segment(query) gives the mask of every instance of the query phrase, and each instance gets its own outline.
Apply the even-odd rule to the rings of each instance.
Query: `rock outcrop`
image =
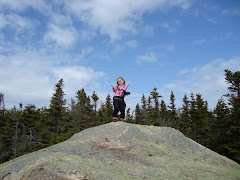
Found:
[[[0,165],[0,179],[9,180],[63,180],[94,179],[107,179],[112,180],[117,179],[121,180],[134,179],[229,179],[240,179],[240,165],[233,161],[206,148],[183,135],[182,133],[175,129],[167,127],[161,127],[138,125],[120,122],[113,122],[107,124],[87,129],[81,132],[76,134],[66,141],[44,149],[25,155]]]

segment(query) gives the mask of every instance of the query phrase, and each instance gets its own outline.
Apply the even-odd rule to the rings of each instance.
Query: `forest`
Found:
[[[51,98],[49,107],[36,108],[33,104],[24,106],[20,103],[18,107],[14,107],[11,109],[5,109],[4,93],[0,91],[0,163],[2,163],[20,156],[55,144],[66,140],[76,133],[88,128],[108,123],[112,121],[113,106],[112,101],[112,97],[108,94],[104,102],[98,106],[99,98],[94,90],[90,96],[86,94],[84,88],[76,92],[76,96],[68,105],[64,95],[64,80],[60,79],[54,87],[54,92]],[[228,94],[222,95],[228,99],[226,100],[221,96],[216,106],[213,110],[209,110],[207,102],[200,93],[191,93],[190,97],[184,96],[182,100],[182,107],[176,109],[175,102],[175,97],[173,92],[171,92],[169,105],[167,105],[155,87],[147,98],[143,93],[141,100],[141,104],[136,104],[135,110],[126,109],[126,122],[136,124],[171,127],[179,130],[186,136],[208,148],[237,162],[240,163],[240,71],[233,72],[227,69],[224,72],[226,82],[228,85]]]

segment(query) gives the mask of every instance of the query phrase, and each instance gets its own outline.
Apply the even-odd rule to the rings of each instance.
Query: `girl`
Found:
[[[117,80],[117,86],[116,84],[115,88],[113,84],[111,84],[114,93],[113,102],[114,107],[113,116],[113,120],[114,122],[117,121],[117,114],[120,110],[121,114],[120,117],[120,121],[126,121],[124,120],[125,116],[125,111],[126,105],[124,101],[123,91],[126,91],[129,85],[131,85],[128,83],[125,87],[125,79],[124,81],[123,77],[119,77]]]

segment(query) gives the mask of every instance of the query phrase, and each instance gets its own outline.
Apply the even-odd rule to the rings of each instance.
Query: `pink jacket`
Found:
[[[117,85],[118,86],[117,84],[113,89],[114,94],[115,92],[114,96],[117,96],[121,97],[122,96],[122,92],[127,90],[128,86],[129,85],[124,86],[126,85],[122,85],[118,87],[120,89],[117,89]]]

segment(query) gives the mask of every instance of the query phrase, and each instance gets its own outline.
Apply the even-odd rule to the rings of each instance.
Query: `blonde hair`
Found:
[[[118,79],[120,79],[122,80],[124,85],[125,85],[125,79],[124,81],[123,77],[118,77],[120,78],[117,78],[117,85],[118,83]]]

